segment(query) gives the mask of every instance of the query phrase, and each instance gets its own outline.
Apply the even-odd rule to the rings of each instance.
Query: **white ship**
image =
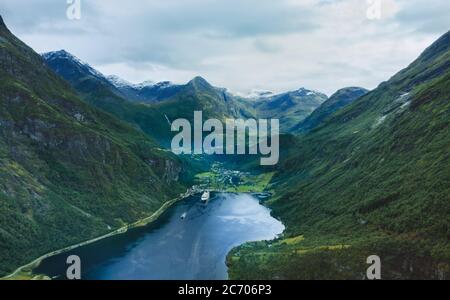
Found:
[[[205,191],[202,195],[201,197],[201,201],[203,202],[207,202],[210,198],[210,193],[209,191]]]
[[[187,216],[187,212],[185,212],[181,215],[181,219],[184,220],[186,217]]]

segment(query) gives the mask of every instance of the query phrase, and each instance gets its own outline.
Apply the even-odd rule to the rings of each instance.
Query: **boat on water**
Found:
[[[201,197],[201,201],[203,202],[207,202],[210,198],[210,193],[209,191],[205,191],[202,195]]]
[[[252,195],[261,200],[264,200],[271,197],[272,195],[271,193],[267,192],[263,192],[261,193],[253,193]]]
[[[181,215],[181,219],[184,220],[186,217],[187,216],[187,212],[185,212]]]

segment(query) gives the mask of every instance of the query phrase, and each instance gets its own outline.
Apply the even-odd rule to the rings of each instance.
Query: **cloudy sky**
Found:
[[[65,49],[108,75],[115,74],[132,82],[170,80],[180,84],[199,74],[217,86],[226,87],[235,92],[246,93],[254,89],[269,90],[277,92],[304,87],[321,91],[329,94],[344,86],[358,86],[373,88],[407,65],[435,40],[450,29],[450,0],[227,0],[141,0],[137,1],[109,0],[81,0],[81,20],[71,20],[65,15],[70,2],[79,0],[0,0],[0,13],[11,30],[20,38],[39,52]],[[376,4],[380,1],[380,19],[373,19],[377,14]]]

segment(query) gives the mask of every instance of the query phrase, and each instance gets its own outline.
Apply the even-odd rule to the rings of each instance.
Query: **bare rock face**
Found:
[[[168,183],[172,182],[176,182],[179,180],[179,176],[182,170],[182,168],[177,164],[170,160],[165,160],[165,169],[163,177],[164,181]]]

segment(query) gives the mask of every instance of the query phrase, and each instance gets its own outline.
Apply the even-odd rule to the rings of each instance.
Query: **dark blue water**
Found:
[[[259,203],[258,199],[248,194],[218,194],[213,197],[207,205],[201,203],[199,196],[193,196],[177,204],[171,208],[156,222],[148,226],[131,230],[124,234],[115,236],[44,260],[34,272],[52,277],[65,278],[67,256],[74,254],[81,258],[82,279],[98,279],[102,280],[119,279],[227,279],[227,268],[225,264],[226,255],[234,247],[249,241],[269,240],[274,238],[284,230],[284,225],[270,215],[270,211]],[[180,218],[186,212],[185,219]]]

